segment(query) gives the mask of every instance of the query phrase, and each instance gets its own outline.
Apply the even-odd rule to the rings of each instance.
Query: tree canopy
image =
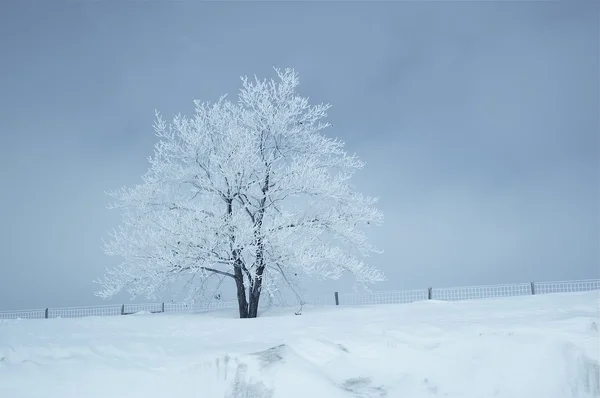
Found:
[[[353,274],[359,283],[372,283],[384,280],[383,273],[364,261],[373,253],[381,252],[368,241],[365,228],[383,223],[383,213],[376,207],[377,199],[357,192],[351,183],[352,176],[365,165],[358,157],[345,152],[344,143],[322,134],[331,125],[325,121],[329,104],[310,105],[308,99],[297,94],[298,76],[294,69],[276,70],[277,79],[265,80],[243,78],[237,102],[232,102],[223,97],[214,103],[195,102],[195,114],[190,117],[176,115],[169,124],[157,113],[154,128],[159,139],[141,184],[111,192],[116,201],[110,207],[122,210],[122,221],[103,248],[106,254],[123,258],[121,265],[107,271],[97,295],[108,298],[123,290],[134,296],[142,295],[152,299],[173,281],[189,278],[204,278],[217,274],[234,279],[241,318],[256,317],[261,291],[273,292],[286,281],[290,274],[300,273],[309,277],[338,278],[345,272]]]

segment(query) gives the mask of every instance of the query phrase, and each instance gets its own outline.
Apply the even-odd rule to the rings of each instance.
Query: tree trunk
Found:
[[[260,291],[256,296],[253,292],[250,296],[248,315],[249,318],[256,318],[258,314],[258,307],[260,296]]]
[[[246,296],[246,291],[245,287],[244,280],[241,269],[235,267],[235,275],[236,275],[235,279],[237,290],[237,295],[239,311],[239,318],[249,318],[249,309],[248,302]]]
[[[256,318],[258,314],[258,309],[259,303],[262,287],[262,275],[264,271],[264,266],[257,268],[257,275],[255,279],[251,290],[249,296],[248,317],[251,318]]]
[[[230,238],[232,245],[232,257],[234,260],[234,278],[236,285],[239,314],[239,318],[248,318],[248,302],[246,296],[246,291],[244,281],[244,277],[242,269],[244,265],[240,255],[239,250],[235,248],[235,235],[232,229]],[[229,197],[226,201],[228,218],[231,218],[233,210],[233,200]]]

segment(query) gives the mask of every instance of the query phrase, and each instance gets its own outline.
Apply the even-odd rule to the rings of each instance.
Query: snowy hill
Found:
[[[141,314],[133,316],[63,319],[0,321],[0,397],[21,398],[152,398],[156,397],[199,398],[302,398],[375,397],[398,398],[442,397],[455,398],[532,398],[600,397],[599,376],[600,337],[599,296],[598,291],[456,302],[426,301],[409,304],[351,307],[305,308],[303,316],[295,316],[292,310],[274,310],[257,319],[238,320],[234,311],[194,315]]]

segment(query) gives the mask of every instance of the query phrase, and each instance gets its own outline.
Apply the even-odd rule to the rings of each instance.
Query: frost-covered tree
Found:
[[[365,226],[382,224],[383,213],[375,207],[378,200],[355,191],[350,181],[355,172],[365,166],[358,158],[345,152],[343,142],[324,136],[322,131],[331,125],[323,121],[330,105],[309,105],[308,99],[297,94],[298,76],[292,69],[277,70],[277,80],[243,80],[238,102],[230,102],[224,97],[214,104],[195,102],[194,117],[177,116],[168,124],[158,113],[154,128],[159,139],[142,184],[111,193],[117,201],[109,207],[122,209],[122,223],[105,244],[105,253],[123,258],[121,265],[107,271],[97,295],[108,298],[123,290],[134,296],[143,295],[150,299],[170,284],[183,278],[206,278],[215,274],[231,278],[236,285],[240,318],[256,317],[262,291],[273,292],[293,274],[336,279],[346,272],[353,274],[358,282],[366,284],[384,280],[384,274],[362,261],[371,254],[381,252],[366,239]]]

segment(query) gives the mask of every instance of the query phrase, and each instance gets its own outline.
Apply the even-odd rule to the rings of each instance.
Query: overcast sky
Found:
[[[272,66],[295,68],[300,75],[300,92],[316,102],[331,102],[329,133],[343,139],[368,164],[357,178],[357,186],[367,194],[379,196],[387,221],[372,237],[386,253],[371,260],[385,271],[389,280],[372,289],[398,289],[600,277],[599,6],[596,1],[556,2],[232,2],[4,1],[0,6],[0,176],[2,181],[0,199],[0,309],[99,304],[92,281],[119,261],[102,253],[101,240],[119,222],[119,214],[105,209],[110,200],[103,192],[139,182],[156,139],[152,127],[155,108],[167,116],[192,112],[194,99],[214,101],[222,94],[236,95],[242,75],[273,76]],[[321,291],[352,291],[350,280],[318,285]]]

